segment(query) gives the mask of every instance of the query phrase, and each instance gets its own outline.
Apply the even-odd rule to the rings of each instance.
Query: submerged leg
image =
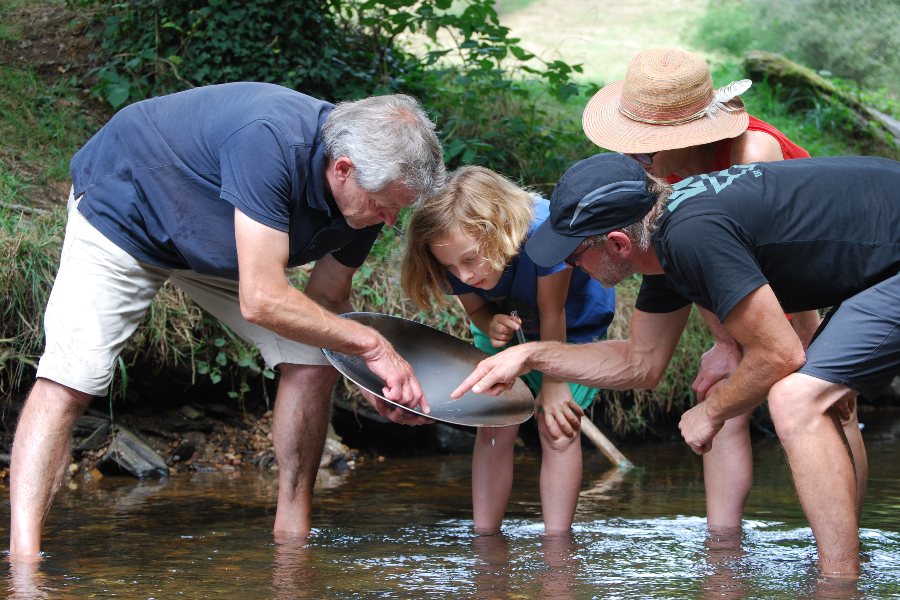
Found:
[[[42,528],[49,512],[53,500],[61,483],[71,455],[71,439],[73,426],[90,402],[91,396],[43,378],[38,378],[21,413],[15,435],[11,459],[10,508],[11,512],[10,533],[10,555],[36,555],[40,553]]]
[[[859,525],[861,518],[867,486],[868,469],[867,456],[857,414],[857,404],[854,400],[850,413],[846,419],[842,415],[841,422],[852,456],[855,470],[857,486],[856,508],[857,514],[857,524]]]
[[[545,422],[545,415],[541,412],[538,416],[538,423],[543,452],[540,479],[540,492],[546,533],[568,532],[571,528],[582,482],[582,457],[580,435],[580,430],[576,430],[574,436],[570,437],[563,435],[555,441],[550,434]]]
[[[332,367],[306,365],[280,364],[281,379],[275,405],[273,427],[273,441],[279,468],[279,488],[274,530],[306,535],[310,533],[313,489],[324,446],[329,421],[331,392],[338,375]]]
[[[836,404],[855,398],[855,392],[846,387],[802,374],[795,373],[777,383],[770,392],[769,401],[770,410],[779,437],[787,453],[794,481],[801,504],[813,530],[817,543],[821,571],[827,575],[858,576],[860,571],[858,528],[856,515],[857,481],[846,438],[837,413]]]
[[[711,451],[703,455],[704,478],[706,497],[708,526],[712,528],[733,528],[741,526],[743,509],[752,485],[753,475],[752,451],[749,429],[750,412],[728,420],[720,432],[715,436]]]
[[[493,428],[485,427],[477,430],[472,462],[472,481],[473,515],[475,533],[479,535],[491,535],[499,532],[511,492],[513,480],[513,462],[515,441],[518,431],[518,426]]]

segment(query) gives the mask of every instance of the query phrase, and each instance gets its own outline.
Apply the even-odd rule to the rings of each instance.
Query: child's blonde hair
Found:
[[[419,206],[410,219],[401,265],[401,286],[414,303],[423,310],[430,310],[432,298],[441,308],[449,304],[443,296],[450,290],[446,275],[446,268],[433,257],[430,246],[459,231],[476,240],[478,256],[496,269],[502,270],[517,253],[526,237],[534,215],[534,196],[501,175],[480,166],[464,166],[449,175],[445,185],[437,196]]]

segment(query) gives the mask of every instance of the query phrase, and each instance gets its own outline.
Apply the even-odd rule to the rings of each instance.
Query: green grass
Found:
[[[711,2],[695,24],[691,42],[706,50],[739,57],[752,48],[781,54],[814,70],[857,82],[862,87],[871,89],[886,88],[896,95],[900,93],[900,7],[895,0],[871,0],[851,2],[838,2],[831,0],[718,0]]]
[[[501,19],[504,17],[523,10],[536,3],[540,0],[500,0],[497,4],[498,8],[497,9]]]
[[[36,364],[43,344],[42,314],[57,268],[65,220],[64,210],[60,207],[67,189],[68,161],[74,153],[99,126],[98,120],[87,116],[77,88],[65,83],[50,85],[43,83],[30,68],[18,69],[2,66],[0,70],[0,139],[5,140],[0,150],[0,260],[4,266],[0,271],[0,385],[7,392],[9,384],[21,384],[25,366]]]
[[[9,42],[15,42],[21,39],[21,27],[12,17],[16,9],[26,4],[29,0],[0,0],[0,43]]]
[[[535,0],[508,12],[501,0],[500,23],[512,29],[512,35],[522,39],[522,46],[541,57],[550,60],[560,59],[570,64],[582,64],[585,72],[577,79],[587,82],[607,83],[623,78],[629,63],[634,55],[649,48],[682,48],[695,51],[701,48],[691,40],[689,33],[693,24],[706,11],[708,0],[680,0],[676,3],[659,0],[646,0],[642,2],[623,2],[616,0],[593,0],[589,2],[574,2],[567,0]]]
[[[828,106],[818,111],[792,112],[790,102],[782,100],[777,90],[765,83],[755,83],[742,97],[750,114],[776,127],[790,139],[808,151],[811,156],[835,156],[859,154],[859,150],[854,141],[848,138],[842,125],[846,116],[844,107],[835,107],[830,119],[827,113]],[[715,87],[721,87],[733,81],[746,78],[742,66],[733,60],[724,63],[714,64],[712,71]]]
[[[88,111],[85,97],[71,80],[49,86],[40,80],[31,69],[17,69],[0,65],[0,136],[4,141],[0,154],[6,170],[31,186],[44,186],[68,180],[69,162],[72,156],[89,137],[101,127],[102,120]],[[0,201],[8,200],[4,194]]]

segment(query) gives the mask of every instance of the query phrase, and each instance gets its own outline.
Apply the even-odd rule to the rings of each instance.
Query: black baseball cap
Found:
[[[638,221],[652,209],[657,199],[647,192],[647,175],[643,167],[635,160],[622,154],[602,153],[578,162],[561,177],[551,197],[549,218],[539,227],[526,243],[525,248],[528,255],[537,265],[547,267],[561,263],[589,236],[605,234]]]

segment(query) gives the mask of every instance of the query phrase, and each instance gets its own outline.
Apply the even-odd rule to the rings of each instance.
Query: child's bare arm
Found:
[[[485,332],[489,329],[490,322],[497,310],[496,305],[485,300],[474,293],[462,294],[457,296],[471,320],[478,329]]]
[[[506,345],[519,327],[520,323],[511,317],[500,312],[496,304],[486,301],[474,293],[457,296],[460,300],[476,327],[487,335],[493,347],[500,348]]]
[[[537,300],[540,319],[540,333],[541,341],[555,341],[566,342],[566,325],[565,306],[572,269],[566,269],[537,279]]]

